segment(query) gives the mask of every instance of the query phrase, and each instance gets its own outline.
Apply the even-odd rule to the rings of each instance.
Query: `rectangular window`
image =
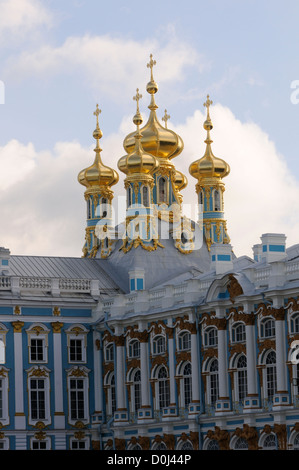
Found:
[[[74,420],[78,420],[83,419],[85,418],[84,413],[84,381],[81,379],[71,379],[70,382],[70,395],[71,419]]]
[[[44,379],[30,379],[30,392],[31,414],[31,420],[43,420],[46,418],[45,399],[45,383]]]
[[[77,441],[73,440],[71,443],[71,449],[74,450],[85,450],[87,449],[87,445],[86,441]]]
[[[70,357],[70,362],[82,362],[83,360],[83,356],[82,339],[71,339],[70,342],[70,347],[69,351]]]
[[[46,441],[42,441],[34,440],[36,441],[32,441],[32,450],[47,450],[47,443]]]
[[[30,358],[31,362],[43,362],[44,360],[44,340],[42,339],[35,338],[31,338],[30,345]]]

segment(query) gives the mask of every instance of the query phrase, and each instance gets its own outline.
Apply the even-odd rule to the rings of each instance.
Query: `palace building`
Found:
[[[78,182],[83,185],[87,209],[83,256],[75,258],[12,255],[7,247],[0,250],[0,448],[12,450],[84,450],[216,450],[299,449],[299,286],[299,245],[286,247],[286,235],[279,233],[266,233],[254,241],[252,256],[236,257],[231,246],[224,208],[225,177],[230,173],[229,163],[214,155],[212,149],[212,100],[206,96],[205,148],[189,167],[190,181],[174,165],[184,151],[183,139],[169,127],[167,111],[159,122],[156,100],[158,86],[154,78],[155,61],[150,55],[147,91],[149,96],[148,117],[144,120],[139,110],[140,90],[134,97],[136,108],[131,133],[123,138],[124,155],[119,157],[117,170],[106,166],[100,143],[102,133],[99,123],[100,108],[96,106],[95,154],[93,163],[78,174]],[[116,224],[113,218],[113,186],[119,183],[119,172],[125,174],[124,191],[126,203],[123,220]],[[182,190],[188,185],[194,185],[194,203],[198,211],[193,221],[184,215]]]

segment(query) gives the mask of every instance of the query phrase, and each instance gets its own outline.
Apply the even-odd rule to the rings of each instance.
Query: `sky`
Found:
[[[156,98],[160,120],[166,108],[170,117],[168,127],[178,132],[185,142],[184,152],[172,162],[188,177],[188,187],[182,191],[185,203],[196,203],[195,181],[188,171],[190,163],[203,156],[205,148],[203,123],[205,118],[204,102],[208,93],[213,101],[210,112],[214,127],[211,134],[213,153],[229,163],[232,172],[225,179],[224,208],[232,246],[237,256],[252,256],[252,246],[260,241],[260,236],[267,232],[284,233],[287,237],[287,246],[299,243],[299,32],[298,24],[299,4],[296,0],[220,0],[152,1],[146,4],[134,0],[105,2],[97,0],[0,0],[0,246],[5,246],[15,255],[80,256],[84,240],[86,220],[84,189],[77,181],[77,174],[93,162],[95,117],[93,113],[98,102],[101,111],[100,124],[103,134],[101,142],[103,162],[117,170],[117,163],[124,153],[122,142],[126,135],[135,129],[132,120],[136,104],[132,99],[138,87],[141,94],[140,109],[145,122],[148,115],[149,96],[146,91],[146,83],[150,80],[147,65],[151,53],[156,61],[154,76],[159,88]],[[120,173],[120,182],[113,188],[116,198],[124,194],[123,177]]]

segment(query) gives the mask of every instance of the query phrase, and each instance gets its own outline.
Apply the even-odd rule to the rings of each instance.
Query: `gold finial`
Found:
[[[133,100],[135,100],[137,104],[137,113],[139,113],[139,101],[142,97],[143,96],[139,93],[139,89],[137,87],[136,91],[136,95],[134,97],[133,95]]]
[[[210,107],[213,103],[213,101],[209,99],[209,94],[208,93],[207,98],[206,102],[202,105],[207,108],[207,114],[209,117],[209,109]]]
[[[101,112],[101,110],[99,108],[98,104],[96,104],[96,109],[93,114],[96,116],[97,122],[97,129],[99,126],[99,122],[98,117]]]
[[[170,118],[170,115],[167,114],[167,110],[165,108],[165,113],[163,117],[162,118],[162,119],[165,123],[165,127],[167,130],[167,122]]]
[[[139,93],[139,89],[137,87],[136,92],[136,94],[137,95],[133,96],[133,100],[136,101],[137,107],[136,113],[134,117],[133,118],[133,122],[137,127],[139,130],[139,126],[142,124],[143,120],[142,117],[140,113],[139,106],[139,102],[142,97],[143,96]]]
[[[93,114],[96,116],[96,128],[94,132],[93,133],[93,137],[97,140],[97,144],[96,148],[97,150],[101,150],[99,144],[99,140],[102,136],[103,135],[101,130],[99,126],[99,114],[101,113],[101,109],[100,111],[98,104],[96,104],[96,109]]]
[[[150,68],[151,70],[151,81],[153,81],[153,66],[156,65],[156,60],[153,60],[153,56],[154,55],[150,54],[150,60],[148,64],[147,63],[147,68]]]
[[[207,99],[203,106],[207,108],[207,117],[203,125],[204,128],[207,132],[207,139],[211,144],[212,142],[210,139],[210,135],[209,131],[213,129],[213,125],[210,116],[209,109],[210,107],[213,103],[212,99],[211,101],[209,95],[207,95]]]

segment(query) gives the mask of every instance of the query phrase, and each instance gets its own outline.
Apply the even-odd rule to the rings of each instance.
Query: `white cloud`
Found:
[[[163,45],[156,39],[148,39],[141,41],[136,41],[122,37],[113,37],[109,35],[97,36],[86,35],[82,37],[68,37],[62,45],[55,47],[48,45],[44,45],[34,52],[26,51],[17,56],[11,57],[6,64],[4,74],[11,79],[22,79],[26,77],[33,77],[37,78],[60,74],[76,74],[84,79],[99,92],[104,92],[114,99],[118,99],[132,92],[132,87],[140,87],[149,80],[149,71],[146,66],[145,59],[152,53],[159,64],[159,83],[173,79],[180,80],[184,79],[184,68],[190,65],[200,67],[197,53],[194,48],[175,38],[173,34]],[[135,80],[132,86],[132,76]]]
[[[2,0],[0,3],[0,32],[1,38],[7,39],[7,34],[10,34],[10,42],[13,36],[13,41],[17,38],[23,37],[29,32],[45,26],[50,26],[52,22],[52,13],[38,0]]]
[[[7,185],[0,193],[1,220],[0,231],[1,244],[11,249],[13,254],[29,254],[70,256],[80,256],[84,238],[86,208],[84,198],[84,187],[77,182],[78,172],[92,163],[94,156],[92,146],[88,149],[75,142],[59,142],[52,151],[37,152],[32,144],[25,145],[16,141],[12,141],[0,149],[0,160],[2,164],[3,174],[1,184]],[[211,109],[211,115],[214,126],[212,133],[213,142],[212,147],[215,155],[226,160],[232,169],[230,175],[224,179],[226,190],[224,194],[225,202],[225,213],[228,223],[228,230],[236,255],[252,255],[251,249],[254,244],[259,243],[262,233],[272,232],[285,233],[287,237],[287,246],[298,243],[299,219],[296,204],[299,199],[299,185],[286,166],[284,160],[266,134],[255,123],[243,123],[235,117],[229,109],[217,104]],[[185,148],[182,154],[173,161],[177,168],[185,173],[189,181],[188,187],[183,191],[184,202],[191,204],[196,200],[195,188],[196,180],[189,174],[188,169],[191,162],[203,156],[205,148],[205,132],[202,126],[206,116],[198,110],[175,130],[184,138]],[[115,133],[103,137],[101,144],[103,162],[116,169],[118,160],[124,153],[122,143],[126,134],[131,131],[132,126],[129,118],[124,118],[119,130]],[[124,196],[123,175],[120,173],[120,182],[113,188],[115,195],[115,203],[118,195]]]
[[[211,110],[211,116],[214,127],[211,133],[213,141],[212,147],[214,155],[223,159],[229,163],[231,170],[230,174],[224,179],[226,190],[224,194],[225,214],[228,224],[228,230],[235,253],[239,256],[246,254],[252,256],[251,249],[253,245],[260,242],[260,236],[264,233],[270,232],[283,233],[287,234],[287,246],[299,243],[299,220],[298,211],[294,210],[296,204],[299,199],[299,187],[298,182],[290,172],[282,156],[278,152],[266,133],[257,125],[253,123],[243,123],[235,117],[229,109],[216,103]],[[189,184],[183,193],[185,203],[194,200],[196,180],[189,174],[188,169],[190,163],[204,155],[206,131],[202,128],[205,117],[202,112],[197,111],[185,123],[177,128],[185,143],[184,154],[176,159],[176,166],[188,176]]]

